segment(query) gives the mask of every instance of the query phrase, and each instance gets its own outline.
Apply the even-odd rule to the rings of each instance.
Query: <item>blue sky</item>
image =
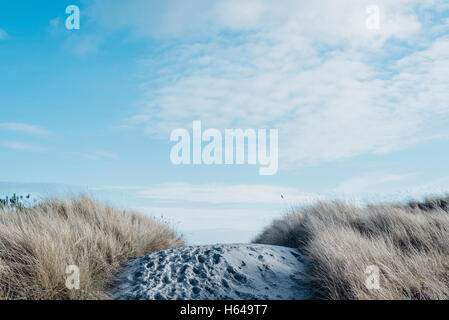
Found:
[[[167,217],[194,242],[227,241],[245,241],[271,220],[293,206],[324,198],[348,198],[354,200],[395,200],[446,192],[449,181],[447,168],[449,128],[449,4],[439,0],[366,1],[362,0],[274,1],[263,0],[230,1],[118,1],[18,1],[0,3],[0,137],[1,193],[18,190],[46,194],[68,189],[85,191],[123,207],[132,206],[146,213]],[[257,166],[174,166],[170,161],[170,131],[180,127],[190,129],[193,120],[201,120],[205,128],[279,128],[279,172],[272,176],[259,176]],[[67,30],[65,7],[76,4],[81,11],[81,30]],[[366,27],[368,5],[379,7],[380,28],[374,31]]]

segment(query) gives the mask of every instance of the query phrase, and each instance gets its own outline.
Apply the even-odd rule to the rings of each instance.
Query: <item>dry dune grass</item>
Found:
[[[266,228],[254,242],[299,248],[309,260],[309,284],[315,298],[324,299],[449,299],[449,215],[448,198],[428,200],[422,203],[415,202],[407,205],[382,205],[359,208],[339,202],[321,203],[287,215]],[[365,275],[366,267],[376,265],[380,271],[380,288],[368,290],[365,284],[368,274]]]
[[[49,200],[28,209],[17,210],[0,207],[0,299],[107,299],[107,290],[112,284],[121,264],[132,257],[150,252],[182,246],[183,242],[175,233],[163,224],[149,218],[130,212],[117,211],[108,206],[104,206],[85,196],[81,196],[68,200]],[[80,270],[80,290],[68,290],[65,283],[67,275],[65,273],[67,265],[77,265]]]

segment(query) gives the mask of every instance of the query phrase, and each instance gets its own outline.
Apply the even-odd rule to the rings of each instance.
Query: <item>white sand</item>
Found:
[[[251,244],[235,244],[233,245],[220,245],[194,246],[168,250],[152,253],[139,257],[128,262],[119,280],[119,285],[114,289],[113,298],[118,299],[241,299],[306,299],[310,297],[305,284],[304,258],[296,249],[274,246]]]

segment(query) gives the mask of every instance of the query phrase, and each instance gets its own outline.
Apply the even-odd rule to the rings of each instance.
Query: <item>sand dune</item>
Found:
[[[211,299],[307,299],[309,294],[304,283],[304,261],[302,255],[295,249],[277,246],[250,244],[236,244],[232,245],[215,245],[186,247],[151,253],[134,259],[127,263],[124,271],[119,278],[120,282],[111,295],[116,299]]]

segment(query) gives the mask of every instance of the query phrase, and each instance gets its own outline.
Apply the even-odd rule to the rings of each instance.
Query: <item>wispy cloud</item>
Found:
[[[90,188],[91,190],[96,191],[136,191],[141,190],[146,188],[143,186],[122,186],[116,185],[118,186],[106,186],[94,187]]]
[[[92,160],[96,160],[110,159],[114,159],[118,158],[118,155],[114,153],[103,151],[96,151],[94,152],[72,152],[73,155],[81,157],[85,159]]]
[[[176,0],[159,1],[137,0],[116,1],[112,3],[106,0],[94,0],[86,10],[89,17],[97,22],[103,28],[110,31],[127,30],[135,37],[165,38],[169,37],[186,38],[195,38],[214,35],[223,31],[229,31],[233,32],[276,29],[287,24],[295,24],[301,28],[301,34],[314,35],[319,35],[323,40],[331,43],[339,40],[355,36],[361,38],[366,38],[364,30],[366,18],[366,8],[374,3],[370,0],[344,0],[337,3],[332,0],[305,1],[287,0],[276,2],[269,0],[249,0],[243,2],[239,0],[196,0],[186,3]],[[399,0],[394,2],[387,0],[377,0],[375,4],[381,8],[383,29],[377,33],[386,38],[392,35],[399,37],[415,32],[420,26],[414,14],[410,14],[410,8],[418,6],[439,8],[445,2],[441,0],[420,1],[416,0]]]
[[[8,35],[6,31],[5,30],[0,28],[0,41],[3,40],[7,39]]]
[[[139,197],[155,200],[166,201],[198,202],[212,204],[234,204],[238,203],[247,204],[279,204],[288,201],[291,203],[309,203],[321,198],[315,194],[303,192],[293,188],[269,185],[236,185],[214,184],[195,184],[179,182],[180,183],[166,183],[144,188],[136,192]]]
[[[280,212],[276,210],[264,208],[264,207],[240,209],[234,208],[186,208],[181,206],[177,207],[137,206],[135,209],[146,214],[154,216],[162,216],[177,225],[184,231],[201,230],[227,229],[227,231],[233,233],[239,230],[245,230],[247,239],[244,241],[248,241],[253,237],[265,226],[274,219],[279,217]],[[234,242],[240,239],[233,239]],[[211,241],[217,241],[215,238]]]
[[[4,142],[0,142],[0,146],[13,150],[19,151],[36,152],[45,152],[47,149],[43,147],[32,144],[14,141],[2,141]]]
[[[162,216],[173,224],[178,225],[181,230],[186,231],[201,230],[215,232],[211,230],[223,229],[234,234],[238,230],[245,230],[242,236],[232,241],[247,241],[273,219],[277,217],[282,213],[298,205],[307,205],[325,198],[316,194],[304,192],[295,188],[272,185],[256,184],[196,184],[184,182],[174,182],[147,186],[125,185],[105,186],[88,189],[111,199],[126,199],[127,203],[131,200],[134,205],[133,209],[158,217]]]
[[[311,1],[282,1],[282,6],[277,2],[261,0],[247,1],[196,1],[195,5],[179,11],[179,1],[154,2],[137,0],[118,2],[101,11],[103,1],[97,0],[90,10],[99,14],[97,21],[106,31],[129,30],[133,36],[142,38],[175,37],[180,41],[162,56],[150,56],[147,65],[149,85],[145,86],[141,101],[142,112],[126,120],[125,125],[143,126],[146,133],[165,137],[173,128],[190,126],[192,120],[202,119],[204,126],[223,128],[246,127],[279,129],[280,157],[280,169],[314,164],[367,154],[379,154],[397,151],[412,145],[448,137],[449,99],[447,71],[449,67],[449,41],[446,21],[437,18],[448,6],[441,0],[424,1],[410,0],[391,1],[383,0],[375,1],[380,10],[380,30],[373,31],[366,28],[367,8],[373,2],[366,0],[347,0],[342,3],[331,0]],[[201,41],[193,41],[189,34],[195,34]]]
[[[52,35],[56,35],[56,34],[60,33],[61,23],[61,19],[58,17],[55,18],[50,20],[49,23],[49,30]]]
[[[415,176],[415,174],[409,173],[404,174],[381,172],[370,172],[359,176],[348,179],[340,183],[334,190],[338,194],[360,194],[373,192],[381,193],[382,189],[389,185],[405,181]]]
[[[72,34],[66,38],[63,45],[66,50],[77,56],[83,56],[88,54],[97,52],[97,51],[103,42],[103,38],[100,36],[95,34],[91,34],[75,35]]]
[[[104,39],[103,35],[95,28],[91,29],[83,26],[83,28],[74,32],[67,32],[64,22],[64,20],[59,17],[50,20],[48,26],[49,33],[53,36],[61,39],[62,47],[67,51],[76,56],[81,57],[93,53],[97,52],[103,43]]]
[[[277,204],[294,203],[301,204],[310,203],[323,198],[316,194],[304,192],[294,188],[285,187],[273,185],[249,184],[195,184],[184,182],[173,182],[147,186],[104,186],[91,188],[91,190],[98,191],[130,191],[139,198],[175,203],[195,202],[206,204]]]
[[[0,130],[12,131],[13,132],[21,133],[38,136],[43,136],[48,135],[51,133],[48,131],[38,126],[24,123],[8,122],[10,123],[0,123]]]

